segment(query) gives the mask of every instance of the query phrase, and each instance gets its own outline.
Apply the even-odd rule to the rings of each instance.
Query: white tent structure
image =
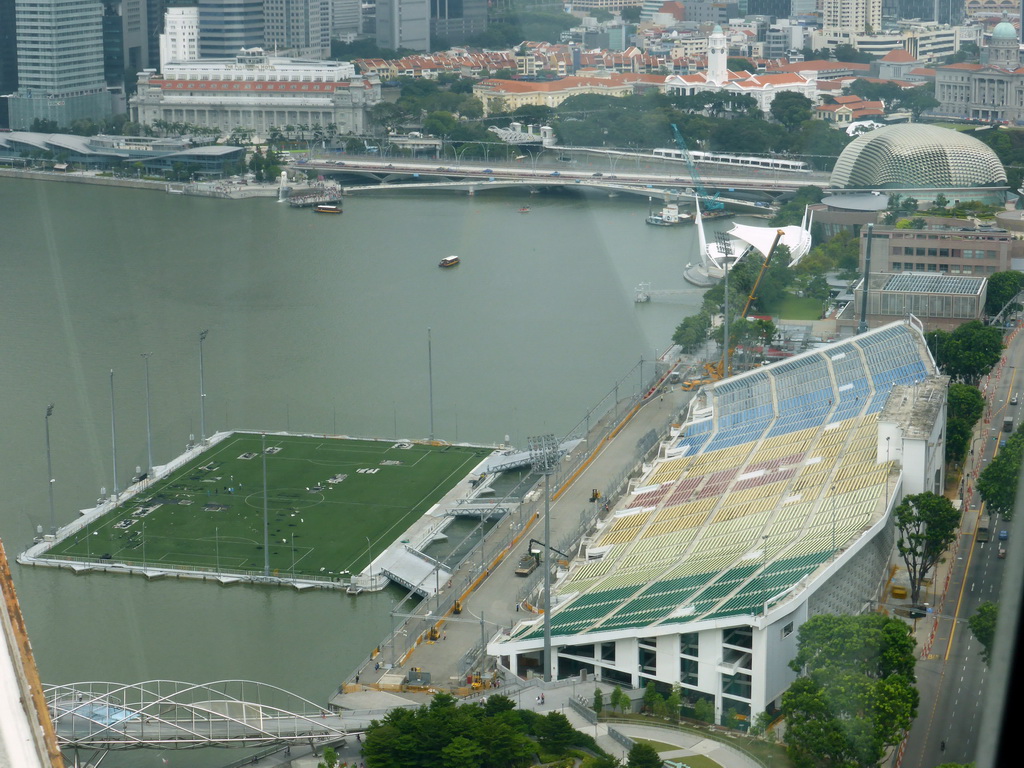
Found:
[[[726,269],[730,269],[743,258],[755,250],[763,256],[767,256],[779,228],[754,226],[745,224],[734,224],[723,241],[707,243],[699,203],[695,197],[696,213],[701,263],[689,266],[686,279],[697,284],[709,284],[724,277]],[[783,233],[779,243],[788,246],[790,253],[789,266],[795,266],[811,249],[809,209],[805,208],[804,218],[800,226],[790,225],[781,228]]]

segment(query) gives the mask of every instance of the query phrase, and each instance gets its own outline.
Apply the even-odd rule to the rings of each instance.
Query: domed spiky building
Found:
[[[956,190],[958,199],[982,199],[993,202],[1002,201],[1007,185],[1006,173],[997,155],[987,146],[977,139],[956,131],[935,126],[911,123],[885,127],[860,136],[848,145],[839,157],[830,179],[833,189]]]

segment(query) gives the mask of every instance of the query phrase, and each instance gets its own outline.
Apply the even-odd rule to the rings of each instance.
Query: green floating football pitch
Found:
[[[266,507],[269,524],[270,569],[278,575],[338,576],[346,571],[358,573],[492,452],[487,448],[300,436],[266,435]],[[263,436],[234,432],[196,458],[51,549],[50,554],[137,565],[198,567],[230,571],[262,571],[264,567],[264,513]]]

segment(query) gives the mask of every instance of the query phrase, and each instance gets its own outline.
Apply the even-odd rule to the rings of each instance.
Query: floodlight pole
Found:
[[[215,526],[215,544],[216,566],[216,571],[219,575],[220,572],[219,557],[219,528]]]
[[[267,483],[265,432],[261,437],[262,468],[263,482],[264,544],[264,576],[268,578],[270,573],[269,556],[269,531],[268,508]]]
[[[432,368],[432,356],[431,333],[431,328],[428,328],[428,386],[429,408],[429,438],[432,443],[434,439],[434,418],[433,395]]]
[[[533,470],[544,475],[544,500],[545,504],[544,545],[544,612],[543,617],[544,639],[544,682],[551,682],[552,672],[551,621],[551,584],[550,531],[550,476],[554,469],[558,456],[558,442],[552,433],[540,436],[528,438],[528,442]]]
[[[152,435],[151,422],[150,389],[149,364],[149,359],[152,353],[140,353],[144,360],[145,366],[146,404],[147,449],[148,461],[148,474],[151,478],[153,471]]]
[[[113,493],[114,500],[116,503],[119,493],[117,475],[116,425],[114,391],[114,372],[112,368],[110,371],[110,392],[111,414],[112,444]]]
[[[54,501],[53,488],[54,481],[52,467],[49,426],[49,418],[52,414],[54,409],[54,404],[47,405],[45,416],[46,452],[47,460],[48,489],[50,518],[50,533],[55,534],[57,530]]]
[[[203,355],[203,343],[208,334],[208,330],[204,329],[199,334],[199,363],[200,385],[200,403],[201,407],[200,418],[201,443],[205,443],[206,436],[205,433],[205,397]]]

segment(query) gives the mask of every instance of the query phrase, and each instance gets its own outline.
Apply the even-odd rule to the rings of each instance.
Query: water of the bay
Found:
[[[56,520],[63,525],[115,483],[112,464],[116,436],[118,486],[147,463],[145,352],[149,354],[153,460],[159,465],[181,452],[191,435],[231,428],[427,438],[431,431],[428,366],[433,378],[433,434],[444,440],[524,444],[528,435],[570,430],[635,362],[667,347],[674,326],[696,307],[701,292],[686,286],[681,272],[697,256],[694,227],[664,228],[646,226],[647,200],[587,194],[404,195],[346,198],[344,216],[319,216],[265,199],[225,201],[65,183],[0,179],[0,294],[5,322],[0,341],[4,431],[0,441],[0,532],[11,561],[51,519],[47,487],[46,406],[55,404],[48,422]],[[96,575],[14,566],[15,580],[44,682],[250,679],[272,683],[321,703],[386,632],[398,592],[359,596]],[[688,292],[670,302],[634,303],[634,288],[640,283]],[[199,333],[208,328],[203,350],[205,417],[200,414]],[[456,269],[438,270],[437,261],[450,253],[463,257]]]

